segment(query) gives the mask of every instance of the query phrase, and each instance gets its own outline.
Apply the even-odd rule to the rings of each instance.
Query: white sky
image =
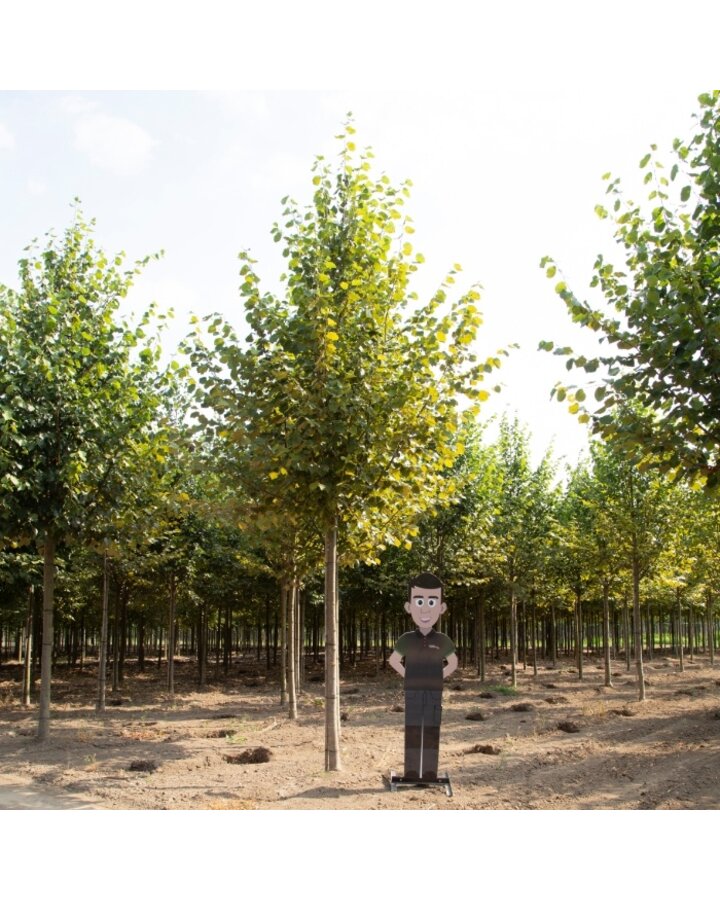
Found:
[[[488,16],[482,3],[473,18],[457,19],[458,4],[450,1],[441,20],[423,17],[417,5],[368,3],[336,47],[324,12],[338,8],[318,1],[302,6],[280,5],[221,22],[212,18],[219,5],[210,1],[203,19],[182,5],[183,15],[162,19],[144,6],[143,28],[133,30],[132,16],[113,22],[114,44],[80,41],[85,56],[43,76],[28,66],[24,82],[9,68],[11,90],[0,92],[0,282],[14,283],[17,260],[31,238],[68,225],[72,198],[81,197],[86,215],[97,219],[97,241],[110,252],[125,249],[132,260],[163,248],[166,256],[146,269],[128,306],[140,307],[152,299],[175,309],[176,318],[165,340],[170,350],[189,329],[188,316],[219,310],[241,328],[237,252],[249,248],[267,285],[274,285],[284,263],[268,232],[287,193],[304,203],[311,197],[311,167],[315,154],[335,155],[334,139],[348,111],[354,112],[358,144],[373,146],[377,171],[415,183],[408,211],[415,220],[414,246],[427,257],[415,286],[428,297],[455,260],[464,266],[459,289],[481,282],[485,320],[476,349],[481,357],[518,342],[498,376],[504,390],[485,404],[485,415],[509,411],[530,426],[536,460],[552,441],[556,452],[573,462],[586,443],[586,431],[548,394],[566,376],[564,360],[536,350],[541,339],[591,348],[590,338],[573,326],[538,263],[544,254],[553,255],[576,291],[585,292],[596,253],[612,247],[612,227],[596,218],[592,208],[604,198],[604,171],[629,178],[639,196],[637,163],[653,141],[668,149],[673,137],[688,135],[698,93],[714,86],[662,48],[683,30],[665,4],[603,5],[603,11],[579,17],[573,4],[508,5]],[[162,39],[171,61],[166,70],[140,55],[140,75],[128,66],[117,71],[119,49],[130,36],[149,54],[148,24]],[[210,33],[223,47],[217,58],[202,44]],[[172,85],[205,88],[201,91],[137,90]],[[50,26],[61,26],[56,8],[49,5]],[[693,34],[693,54],[699,50],[705,30]],[[274,37],[263,53],[262,33]]]

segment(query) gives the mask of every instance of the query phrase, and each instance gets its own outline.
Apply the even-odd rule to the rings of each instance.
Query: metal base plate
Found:
[[[427,787],[440,786],[445,788],[446,794],[449,798],[453,796],[452,784],[448,773],[446,772],[433,781],[418,779],[407,779],[391,770],[389,780],[390,790],[394,792],[403,787]]]

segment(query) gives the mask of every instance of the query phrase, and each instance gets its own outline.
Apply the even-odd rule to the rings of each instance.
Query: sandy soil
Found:
[[[617,660],[613,688],[603,687],[603,672],[595,660],[587,663],[582,683],[572,667],[520,671],[518,689],[511,691],[506,667],[491,666],[484,684],[471,671],[457,672],[445,687],[440,767],[451,775],[454,794],[448,798],[441,787],[404,788],[391,793],[387,780],[391,769],[402,770],[403,742],[402,688],[398,676],[359,669],[343,674],[342,709],[347,715],[342,734],[343,772],[324,772],[324,715],[321,683],[307,683],[300,695],[298,720],[290,721],[278,702],[277,684],[236,663],[234,678],[212,683],[202,692],[194,683],[191,663],[179,664],[175,697],[168,696],[156,670],[128,675],[117,698],[122,702],[99,717],[94,711],[95,668],[70,676],[60,668],[54,691],[52,736],[42,745],[35,738],[37,711],[21,709],[16,669],[5,665],[0,676],[0,808],[224,809],[720,809],[720,671],[703,662],[688,663],[681,674],[674,659],[657,657],[646,664],[647,701],[638,703],[635,679]],[[230,759],[260,746],[270,751],[269,762],[238,764]],[[138,762],[157,766],[152,772],[129,768]],[[557,728],[565,721],[579,730],[567,732]],[[468,713],[484,713],[484,720],[468,720]],[[513,705],[532,704],[529,710],[515,712]],[[478,746],[492,748],[492,753],[478,752]]]

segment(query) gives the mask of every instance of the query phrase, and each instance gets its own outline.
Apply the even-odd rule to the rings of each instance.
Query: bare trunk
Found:
[[[206,686],[207,678],[207,614],[203,605],[201,605],[199,610],[198,623],[198,666],[199,686],[202,688]]]
[[[24,649],[23,674],[23,694],[22,703],[23,707],[28,707],[31,702],[32,672],[32,647],[33,625],[34,586],[30,585],[28,593],[28,604],[26,618]]]
[[[533,674],[536,679],[538,673],[537,660],[536,625],[537,627],[536,616],[536,605],[534,601],[531,608],[531,645],[533,664]]]
[[[485,666],[485,645],[486,641],[485,632],[485,599],[482,595],[478,602],[479,609],[478,612],[478,618],[479,628],[477,654],[478,654],[478,672],[481,682],[484,682],[486,677]]]
[[[55,556],[56,538],[47,531],[45,537],[43,556],[43,622],[41,668],[41,685],[38,730],[37,738],[41,741],[47,739],[49,733],[53,642],[54,637],[53,626],[54,588],[55,574]]]
[[[609,601],[609,585],[606,578],[603,582],[603,646],[604,656],[605,686],[612,687],[611,672],[610,643],[610,624]]]
[[[287,619],[287,641],[288,657],[287,661],[289,718],[293,720],[297,719],[296,663],[296,650],[297,604],[298,582],[294,577],[289,587],[284,589],[288,600],[287,605],[288,614]]]
[[[281,589],[280,657],[281,664],[280,683],[280,698],[281,706],[286,706],[288,702],[287,654],[287,631],[288,587],[286,583],[282,581]]]
[[[118,586],[115,594],[113,615],[112,638],[112,694],[117,693],[119,689],[119,600],[121,588]]]
[[[676,637],[678,650],[677,651],[679,659],[679,667],[681,672],[684,672],[684,658],[683,635],[683,624],[681,598],[681,592],[680,588],[676,588],[676,600],[677,616]]]
[[[714,666],[715,632],[714,621],[713,597],[711,592],[708,592],[707,607],[707,618],[708,646],[711,666]]]
[[[645,700],[645,686],[643,664],[642,629],[640,607],[640,586],[639,563],[636,552],[633,555],[633,598],[634,620],[634,635],[637,677],[638,683],[638,698],[641,702]]]
[[[515,591],[515,583],[513,578],[511,585],[510,629],[511,657],[511,682],[513,687],[517,687],[518,638],[517,629],[517,599]]]
[[[304,672],[304,659],[305,607],[303,594],[298,583],[296,592],[297,598],[297,607],[296,626],[297,638],[296,661],[296,693],[302,688]]]
[[[576,658],[579,680],[583,680],[583,644],[582,621],[582,616],[581,595],[576,592],[575,615]]]
[[[98,712],[104,712],[106,701],[106,679],[107,655],[109,590],[108,583],[108,554],[106,548],[104,552],[103,561],[102,615],[98,662],[98,694],[96,708]]]
[[[554,600],[553,601],[550,608],[551,612],[551,663],[553,668],[557,668],[557,631],[556,612]]]
[[[623,624],[625,648],[626,668],[627,672],[630,672],[631,665],[630,634],[629,612],[627,598],[625,597],[624,601],[623,620]]]
[[[173,572],[170,577],[170,599],[168,623],[167,657],[168,663],[167,684],[168,692],[174,697],[174,666],[175,644],[175,630],[176,588],[175,575]]]
[[[325,533],[325,726],[325,771],[341,771],[340,738],[339,665],[338,648],[339,626],[339,602],[337,578],[337,521]]]
[[[695,632],[694,607],[691,602],[689,606],[689,625],[688,646],[691,662],[694,661],[695,639],[694,630]]]

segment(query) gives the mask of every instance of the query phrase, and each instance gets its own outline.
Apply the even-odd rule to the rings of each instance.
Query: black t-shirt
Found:
[[[404,633],[399,639],[393,650],[405,658],[404,690],[442,690],[444,662],[446,658],[455,652],[455,645],[448,636],[433,629],[426,635],[422,634],[419,629]]]

